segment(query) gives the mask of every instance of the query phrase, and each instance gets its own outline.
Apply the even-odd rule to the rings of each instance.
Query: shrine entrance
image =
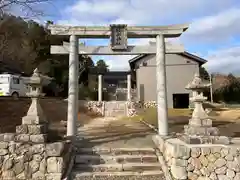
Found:
[[[78,79],[79,69],[78,55],[129,55],[152,54],[156,54],[156,68],[157,100],[158,122],[158,131],[159,135],[168,135],[168,124],[166,82],[165,53],[179,53],[184,52],[184,47],[180,45],[174,46],[165,43],[164,38],[172,38],[179,37],[182,33],[188,29],[188,25],[153,26],[129,26],[121,24],[113,24],[115,25],[105,26],[72,26],[48,25],[52,35],[66,36],[70,36],[70,43],[65,43],[61,46],[51,46],[51,54],[69,54],[69,81],[68,104],[67,132],[67,136],[75,136],[76,134],[78,106]],[[80,45],[79,38],[85,38],[103,39],[101,38],[110,39],[110,46],[90,46]],[[128,38],[156,38],[156,45],[136,46],[128,46]],[[102,75],[98,75],[98,102],[102,103]],[[131,80],[130,82],[131,76],[128,74],[127,87],[127,101],[131,101]]]

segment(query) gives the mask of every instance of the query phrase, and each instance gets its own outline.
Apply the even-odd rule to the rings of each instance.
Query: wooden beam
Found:
[[[79,54],[86,55],[130,55],[149,54],[155,54],[156,52],[156,46],[154,45],[149,45],[145,46],[128,46],[128,49],[125,51],[112,51],[110,47],[108,46],[79,46]],[[51,46],[51,54],[69,54],[69,46],[66,42],[63,46]],[[184,46],[182,45],[166,45],[166,53],[180,53],[184,52]]]
[[[159,26],[129,26],[127,27],[128,31],[127,36],[128,34],[128,38],[155,38],[159,34],[164,34],[164,37],[168,38],[173,37],[179,37],[182,33],[188,29],[189,25],[187,24],[177,24],[179,25]],[[111,34],[110,27],[108,26],[73,26],[53,25],[49,25],[48,29],[50,29],[52,35],[66,35],[64,36],[76,35],[80,37],[78,38],[109,38]]]

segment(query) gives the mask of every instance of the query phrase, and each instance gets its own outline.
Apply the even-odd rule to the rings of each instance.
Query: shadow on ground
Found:
[[[84,132],[85,133],[81,135],[86,138],[82,140],[82,144],[84,144],[84,146],[96,146],[115,147],[153,147],[153,142],[152,144],[151,136],[156,133],[151,129],[143,124],[139,122],[124,121],[118,120],[114,120],[116,121],[109,122],[109,124],[105,124],[105,126],[99,127],[98,126],[88,127],[87,130],[83,130]],[[97,119],[94,121],[98,121]]]

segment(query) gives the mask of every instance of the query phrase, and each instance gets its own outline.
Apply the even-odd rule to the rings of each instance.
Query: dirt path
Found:
[[[78,134],[81,141],[79,144],[85,147],[100,147],[125,148],[132,147],[137,148],[150,147],[154,147],[152,140],[152,135],[156,133],[151,129],[143,124],[139,122],[133,121],[123,121],[113,117],[102,117],[100,118],[96,118],[84,125],[78,128]]]

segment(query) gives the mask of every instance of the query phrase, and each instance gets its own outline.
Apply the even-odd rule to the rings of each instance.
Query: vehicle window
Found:
[[[9,77],[6,77],[0,76],[0,84],[8,84],[9,82]]]
[[[19,78],[13,78],[13,84],[19,84],[20,82]]]

